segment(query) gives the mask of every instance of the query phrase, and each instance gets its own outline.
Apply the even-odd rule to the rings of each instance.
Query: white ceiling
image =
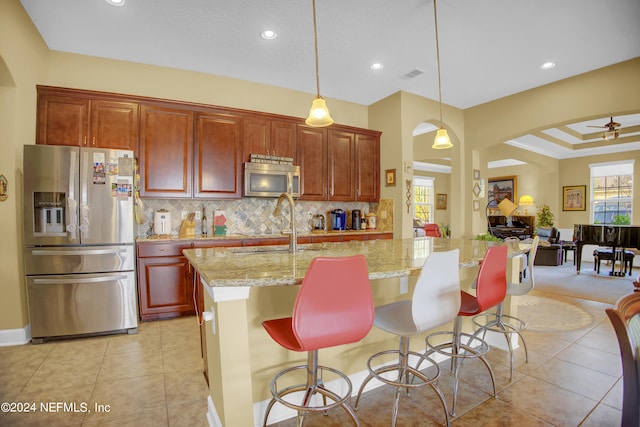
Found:
[[[88,55],[177,68],[237,78],[311,93],[315,93],[315,73],[311,0],[127,0],[124,6],[115,7],[102,0],[20,0],[50,49]],[[441,0],[437,2],[443,102],[462,109],[640,56],[640,0]],[[321,95],[326,97],[368,105],[401,90],[438,100],[438,94],[432,0],[316,0]],[[587,128],[583,124],[567,125],[563,134],[556,133],[530,135],[511,142],[525,147],[532,143],[553,158],[576,157],[576,152],[594,154],[598,149],[573,150],[558,144],[588,144],[595,129]],[[614,117],[624,128],[640,126],[640,116]],[[259,37],[263,29],[274,29],[279,36],[270,42]],[[539,66],[546,61],[557,62],[556,68],[544,71]],[[382,62],[385,68],[375,72],[368,69],[372,62]],[[604,124],[610,120],[603,111],[603,117],[588,124]],[[425,71],[413,79],[405,76],[414,70]],[[632,144],[616,144],[621,147],[640,149]]]

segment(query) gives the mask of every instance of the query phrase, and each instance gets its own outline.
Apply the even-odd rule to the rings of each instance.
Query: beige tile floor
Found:
[[[198,327],[193,317],[142,323],[137,335],[118,335],[50,342],[39,345],[0,347],[0,402],[76,402],[77,412],[62,411],[55,413],[0,413],[0,426],[206,426],[207,390],[202,373]],[[533,292],[537,295],[555,298],[578,305],[593,315],[593,322],[581,330],[549,332],[525,332],[530,355],[529,362],[525,364],[523,349],[517,349],[515,378],[510,382],[507,353],[493,348],[489,355],[497,379],[498,397],[491,397],[487,371],[479,362],[466,362],[462,371],[457,416],[452,422],[452,426],[619,426],[621,413],[621,368],[615,336],[604,311],[605,304]],[[402,397],[398,426],[428,426],[445,424],[440,403],[429,388],[424,388]],[[366,394],[358,410],[362,426],[386,426],[390,424],[392,393],[390,388],[382,387]],[[305,424],[309,427],[351,425],[339,409],[326,415],[309,416]],[[445,364],[439,383],[449,403],[451,398],[450,377]],[[279,427],[295,426],[295,422],[291,420],[275,424]],[[95,404],[103,405],[108,411],[95,411]],[[83,412],[82,403],[86,403],[90,412]]]

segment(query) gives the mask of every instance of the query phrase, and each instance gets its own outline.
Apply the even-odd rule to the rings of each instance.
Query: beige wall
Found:
[[[0,281],[0,331],[23,328],[27,323],[26,300],[24,287],[22,261],[22,145],[34,143],[35,127],[35,82],[42,81],[45,76],[48,51],[19,2],[15,0],[2,0],[0,4],[0,171],[8,180],[8,199],[0,204]]]
[[[1,0],[0,6],[0,171],[9,181],[9,200],[0,203],[0,265],[0,332],[22,328],[28,323],[22,265],[21,207],[22,145],[35,143],[36,84],[68,87],[190,101],[303,117],[309,109],[314,87],[310,87],[309,94],[227,78],[152,66],[49,51],[17,0]],[[454,145],[453,149],[434,153],[428,157],[451,157],[452,171],[448,188],[436,190],[449,194],[447,214],[454,237],[471,237],[485,225],[484,211],[472,212],[472,169],[480,167],[484,178],[489,176],[485,163],[497,154],[491,149],[503,141],[531,131],[582,118],[600,117],[605,113],[615,115],[638,110],[640,102],[640,58],[478,106],[464,111],[445,105],[443,112],[444,126],[448,129]],[[386,188],[381,173],[381,197],[395,200],[394,224],[397,236],[412,236],[412,210],[408,214],[405,202],[405,181],[412,178],[412,171],[404,171],[404,162],[413,160],[413,129],[421,122],[438,123],[438,102],[400,91],[370,106],[366,106],[329,99],[328,105],[335,120],[339,123],[382,131],[381,170],[396,168],[398,185]],[[536,197],[536,201],[548,201],[562,228],[583,219],[584,214],[559,212],[562,185],[576,185],[585,180],[584,160],[557,161],[534,156],[537,170],[516,171],[524,185],[536,182],[549,190]],[[634,203],[634,223],[640,223],[640,208]],[[532,158],[531,153],[518,153],[522,157]],[[544,179],[537,172],[547,174]]]

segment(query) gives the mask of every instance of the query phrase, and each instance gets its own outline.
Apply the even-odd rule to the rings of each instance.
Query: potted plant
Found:
[[[553,227],[553,214],[550,210],[549,206],[545,204],[546,205],[541,205],[538,209],[536,216],[536,229],[540,227]]]

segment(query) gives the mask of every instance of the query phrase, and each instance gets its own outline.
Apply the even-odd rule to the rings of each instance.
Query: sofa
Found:
[[[563,252],[560,237],[560,233],[556,227],[538,227],[536,234],[539,238],[539,244],[534,261],[534,265],[555,266],[563,265]]]

